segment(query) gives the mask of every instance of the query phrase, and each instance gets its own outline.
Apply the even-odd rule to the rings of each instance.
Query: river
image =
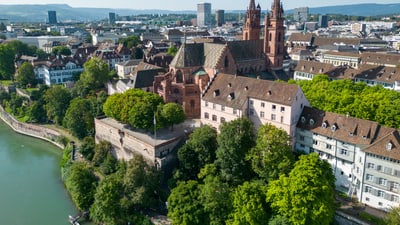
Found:
[[[49,143],[22,135],[16,133],[3,122],[0,119],[0,224],[9,225],[68,225],[68,214],[75,215],[77,211],[67,193],[60,178],[60,172],[59,163],[62,153],[60,149]]]

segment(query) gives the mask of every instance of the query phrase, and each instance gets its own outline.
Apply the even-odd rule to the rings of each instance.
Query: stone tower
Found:
[[[248,9],[247,9],[245,21],[243,28],[243,40],[259,40],[260,38],[261,27],[260,24],[261,12],[261,8],[259,4],[258,4],[256,8],[255,4],[254,0],[250,0],[250,4]]]
[[[274,70],[280,69],[283,67],[283,63],[285,52],[284,38],[285,30],[284,26],[283,7],[280,0],[274,0],[270,12],[266,14],[265,21],[264,44],[264,52],[266,56],[267,64],[267,68]]]

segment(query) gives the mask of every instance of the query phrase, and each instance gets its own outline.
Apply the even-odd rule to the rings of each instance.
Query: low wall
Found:
[[[20,122],[6,112],[2,106],[0,106],[0,118],[12,128],[15,132],[29,136],[41,139],[49,142],[53,144],[62,149],[65,147],[61,144],[55,141],[62,135],[59,132],[42,126],[25,123]]]
[[[371,224],[364,222],[352,216],[337,210],[335,213],[335,217],[334,217],[337,224],[342,225],[371,225]]]

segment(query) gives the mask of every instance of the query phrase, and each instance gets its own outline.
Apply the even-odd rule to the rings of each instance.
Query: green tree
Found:
[[[230,194],[231,190],[228,184],[222,181],[216,173],[216,168],[214,164],[210,164],[203,170],[203,174],[208,172],[204,170],[211,170],[211,173],[207,174],[205,178],[203,179],[204,185],[200,186],[200,199],[203,206],[205,212],[208,216],[209,224],[212,225],[217,225],[224,224],[227,219],[232,209],[232,204]]]
[[[251,170],[251,164],[245,157],[254,145],[255,141],[254,138],[252,122],[246,118],[240,118],[223,124],[220,127],[220,134],[217,139],[218,141],[218,147],[216,153],[216,163],[221,171],[222,178],[230,184],[235,186],[249,179],[253,176]]]
[[[23,63],[19,69],[18,68],[16,79],[19,84],[24,87],[28,86],[28,85],[33,87],[34,86],[36,85],[36,77],[34,72],[34,68],[32,64],[28,62],[24,62],[26,63]]]
[[[68,109],[71,98],[69,90],[68,90],[62,86],[58,85],[55,85],[46,91],[44,95],[44,99],[46,103],[45,108],[47,112],[47,117],[51,120],[53,120],[56,124],[61,125],[67,110]]]
[[[105,160],[108,154],[111,152],[112,148],[111,143],[110,143],[106,141],[101,141],[101,142],[95,145],[94,151],[94,155],[92,161],[93,162],[95,166],[100,166]]]
[[[7,80],[12,79],[15,72],[14,62],[15,54],[15,53],[11,47],[7,44],[4,44],[0,45],[0,79]]]
[[[272,209],[289,220],[294,225],[328,225],[332,222],[335,209],[334,198],[335,179],[330,164],[325,161],[319,159],[317,154],[313,153],[309,155],[302,155],[295,165],[293,169],[287,177],[283,175],[277,180],[271,182],[267,192],[267,201],[270,202]]]
[[[72,53],[70,49],[68,47],[64,46],[55,46],[57,47],[53,47],[52,52],[53,55],[57,55],[70,56]]]
[[[84,86],[89,88],[91,90],[100,89],[98,88],[103,88],[105,83],[109,80],[109,71],[107,63],[99,58],[93,57],[84,64],[85,71],[81,74],[80,79],[83,83]]]
[[[168,198],[168,216],[172,221],[173,224],[186,225],[198,225],[209,224],[207,215],[201,203],[200,198],[200,192],[199,185],[197,181],[190,180],[186,182],[180,182],[177,187],[173,188],[170,195]]]
[[[178,156],[179,168],[175,174],[175,178],[181,181],[185,180],[196,179],[197,175],[204,166],[214,162],[216,158],[215,152],[217,148],[217,131],[210,126],[206,125],[199,128],[196,128],[190,136],[186,144],[178,150]]]
[[[287,175],[291,170],[293,166],[294,162],[294,156],[291,150],[290,142],[290,138],[288,134],[283,130],[278,128],[270,124],[266,124],[261,126],[258,130],[256,145],[250,152],[247,156],[251,161],[253,170],[263,179],[268,182],[278,179],[280,175]]]
[[[90,136],[88,136],[83,139],[80,149],[80,152],[87,160],[92,161],[94,155],[95,141],[94,137]]]
[[[268,223],[268,225],[291,225],[291,224],[287,218],[280,215],[278,215],[271,217],[271,218]]]
[[[124,196],[125,208],[129,211],[137,211],[154,207],[158,206],[160,203],[160,181],[161,175],[159,171],[157,171],[155,167],[149,165],[141,155],[135,155],[131,160],[127,162],[126,170],[124,176],[123,182],[124,186]]]
[[[384,220],[386,225],[396,225],[400,224],[400,207],[393,207],[386,216]]]
[[[266,185],[261,182],[257,181],[251,182],[245,182],[241,185],[236,188],[232,195],[233,199],[233,212],[229,215],[230,219],[226,221],[228,225],[264,225],[268,219],[270,214],[269,211],[269,207],[266,201],[266,197],[265,195],[267,191]]]
[[[68,169],[66,182],[65,183],[68,190],[71,195],[72,199],[79,210],[83,211],[88,210],[94,201],[94,196],[96,188],[97,179],[93,172],[92,168],[88,166],[88,164],[84,162],[76,162],[71,165]]]
[[[182,106],[176,103],[168,103],[162,106],[161,116],[163,117],[163,121],[165,121],[166,125],[171,126],[173,130],[173,125],[176,124],[182,123],[185,119],[185,115]]]
[[[72,134],[82,140],[86,136],[94,134],[94,121],[93,110],[92,105],[90,100],[81,98],[76,98],[71,101],[69,106],[66,112],[63,123],[65,127],[69,129]]]
[[[34,101],[30,106],[28,114],[29,120],[31,122],[39,122],[37,123],[45,122],[47,117],[46,116],[46,110],[44,109],[44,105],[42,101]]]
[[[121,224],[121,219],[124,215],[122,213],[121,204],[120,206],[121,193],[123,193],[123,187],[122,180],[119,174],[117,173],[106,177],[100,181],[95,194],[94,198],[94,202],[90,209],[90,216],[93,221],[98,224],[102,224],[113,225]]]
[[[23,55],[29,55],[31,56],[35,54],[36,53],[31,51],[33,50],[30,48],[29,49],[29,45],[18,40],[13,40],[7,43],[7,45],[11,47],[13,55],[13,60],[15,55],[16,55],[19,57]]]
[[[128,37],[122,38],[119,39],[119,43],[122,44],[129,49],[130,49],[137,46],[137,45],[141,43],[139,36],[133,35]]]
[[[168,48],[167,53],[168,55],[175,56],[177,54],[178,50],[178,48],[176,46],[172,45]]]

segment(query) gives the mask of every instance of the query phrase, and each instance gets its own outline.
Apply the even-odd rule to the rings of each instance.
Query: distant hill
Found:
[[[400,2],[395,4],[357,4],[349,5],[331,6],[323,7],[309,8],[309,12],[312,14],[339,14],[357,16],[372,16],[385,15],[400,14]],[[284,13],[293,13],[293,10],[288,10]]]
[[[121,16],[126,16],[142,14],[159,14],[182,13],[186,14],[191,13],[195,14],[195,11],[174,11],[154,9],[143,10],[127,9],[97,8],[74,8],[65,4],[42,4],[28,5],[0,5],[0,19],[8,19],[13,22],[47,22],[47,11],[52,10],[57,11],[57,15],[58,21],[65,21],[69,20],[78,21],[87,21],[100,20],[108,18],[108,12],[114,12]],[[394,14],[400,14],[400,3],[396,4],[359,4],[310,8],[310,13],[315,14],[340,14],[353,15],[370,16]],[[233,11],[228,11],[226,12],[244,13],[244,10],[235,10]],[[293,13],[293,10],[288,10],[284,13],[290,14]]]
[[[179,13],[196,13],[193,11],[179,11],[157,10],[152,9],[146,10],[124,9],[100,8],[75,8],[70,6],[66,4],[37,4],[33,5],[0,5],[0,19],[8,19],[14,22],[47,22],[48,16],[47,11],[53,10],[57,12],[57,21],[65,21],[69,20],[78,21],[87,21],[100,20],[108,18],[109,12],[114,12],[121,16],[126,16],[142,14],[156,14]]]

